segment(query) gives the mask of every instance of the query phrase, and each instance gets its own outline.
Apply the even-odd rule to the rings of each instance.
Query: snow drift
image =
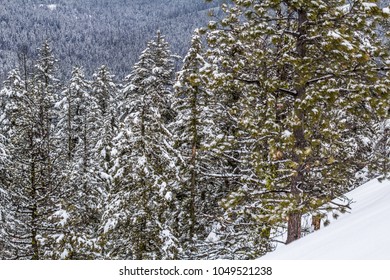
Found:
[[[385,259],[390,260],[390,180],[380,183],[377,178],[346,194],[356,202],[352,204],[350,212],[342,215],[336,220],[332,221],[330,225],[318,231],[308,235],[288,245],[279,245],[275,251],[266,255],[261,259],[270,260],[282,259],[307,260],[324,260],[328,259],[345,260],[381,260]]]

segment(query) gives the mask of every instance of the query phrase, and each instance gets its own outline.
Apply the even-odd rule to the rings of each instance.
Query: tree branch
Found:
[[[279,92],[284,93],[285,93],[295,97],[297,96],[297,92],[296,91],[292,91],[287,89],[280,88],[276,90]]]
[[[308,83],[305,84],[309,85],[317,82],[320,81],[328,79],[334,77],[334,74],[330,74],[320,77],[312,79],[306,82]]]

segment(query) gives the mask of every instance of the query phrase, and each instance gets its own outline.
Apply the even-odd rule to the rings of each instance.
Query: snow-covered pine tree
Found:
[[[207,179],[202,174],[201,168],[207,169],[211,169],[211,166],[207,167],[207,159],[201,149],[204,141],[205,133],[212,129],[213,124],[209,122],[211,114],[208,106],[212,104],[212,100],[200,73],[200,68],[206,64],[202,56],[202,47],[201,38],[197,30],[192,38],[191,47],[187,55],[184,59],[182,69],[178,72],[176,82],[174,87],[175,91],[175,100],[173,107],[176,113],[175,121],[170,124],[175,138],[175,147],[180,155],[180,159],[177,163],[179,168],[180,190],[177,195],[178,205],[180,213],[178,217],[179,223],[178,225],[180,237],[180,241],[184,250],[183,252],[184,258],[196,258],[196,243],[198,239],[206,239],[208,225],[204,216],[204,206],[209,202],[205,202],[208,184]]]
[[[4,137],[4,143],[5,149],[9,151],[9,157],[10,161],[5,162],[1,181],[2,185],[1,194],[2,220],[1,218],[2,228],[1,232],[2,242],[2,252],[1,259],[12,259],[18,257],[18,252],[27,250],[25,245],[13,242],[18,235],[15,229],[20,225],[19,218],[20,220],[21,215],[15,211],[12,201],[14,192],[11,193],[14,184],[18,184],[14,177],[18,173],[17,170],[18,166],[11,161],[18,155],[12,156],[15,152],[19,142],[14,140],[18,139],[18,133],[14,132],[19,130],[16,124],[19,105],[18,99],[20,100],[24,94],[25,85],[20,76],[18,70],[14,70],[9,73],[7,80],[4,83],[4,88],[0,91],[1,99],[1,133]],[[22,115],[18,117],[21,119],[26,115]]]
[[[9,153],[9,161],[6,165],[7,175],[6,186],[11,203],[9,216],[13,216],[9,234],[12,238],[10,245],[10,258],[21,259],[39,259],[52,257],[54,244],[50,242],[51,238],[57,231],[53,215],[57,209],[62,190],[62,175],[58,160],[59,152],[55,135],[55,115],[54,108],[55,96],[58,92],[58,83],[55,77],[55,61],[50,47],[46,41],[39,51],[39,55],[34,68],[34,72],[28,80],[23,80],[20,76],[18,71],[12,71],[2,91],[2,100],[7,99],[2,108],[3,124],[2,129],[6,139],[6,146]]]
[[[175,204],[176,180],[175,155],[172,145],[172,136],[167,127],[167,122],[172,119],[169,103],[170,102],[173,73],[173,60],[166,41],[163,36],[158,33],[157,37],[148,43],[133,71],[127,79],[128,83],[124,90],[126,98],[124,106],[129,109],[115,139],[115,147],[113,155],[114,164],[113,173],[114,183],[110,193],[104,218],[104,230],[106,241],[106,258],[119,259],[177,259],[178,249],[174,224],[176,219]]]
[[[96,130],[98,139],[95,149],[95,153],[97,153],[98,167],[95,171],[100,182],[100,188],[103,192],[104,197],[108,194],[111,184],[111,178],[112,156],[111,156],[113,145],[113,137],[117,134],[118,124],[118,115],[119,111],[118,106],[118,87],[114,81],[114,75],[111,74],[107,66],[103,65],[93,74],[92,89],[92,97],[96,100],[98,109],[96,117]]]
[[[65,177],[60,160],[62,151],[57,134],[57,113],[55,107],[57,101],[60,96],[60,83],[56,76],[57,72],[56,60],[48,41],[45,41],[39,50],[39,55],[34,67],[34,71],[32,76],[31,91],[33,98],[32,105],[36,107],[32,109],[33,116],[36,117],[30,144],[32,148],[31,186],[30,193],[32,201],[32,216],[31,221],[32,231],[35,231],[37,240],[33,240],[33,259],[53,258],[54,252],[54,245],[53,236],[58,235],[58,229],[56,226],[57,215],[56,214],[60,206],[60,199],[62,199],[64,194],[63,181]]]
[[[256,140],[252,138],[250,132],[242,121],[245,113],[244,102],[250,89],[250,85],[243,84],[235,79],[231,71],[236,70],[240,67],[251,68],[250,64],[235,60],[240,56],[246,57],[239,49],[240,41],[234,44],[231,34],[215,30],[214,22],[210,22],[210,31],[207,36],[209,46],[205,55],[208,66],[202,71],[202,75],[209,80],[208,85],[213,94],[217,106],[213,118],[215,133],[206,146],[208,150],[218,161],[219,169],[217,173],[211,176],[219,183],[217,199],[225,211],[217,226],[217,230],[212,231],[217,235],[216,241],[220,244],[220,251],[216,256],[220,258],[243,259],[254,258],[270,250],[269,235],[270,228],[267,223],[254,220],[252,214],[246,209],[252,207],[243,202],[248,199],[249,189],[254,185],[259,186],[259,181],[253,175],[253,163],[251,157],[253,150],[256,146]],[[252,46],[254,50],[259,50],[261,46]],[[228,195],[232,198],[227,200]]]
[[[65,86],[61,96],[61,100],[55,104],[58,109],[58,114],[59,116],[58,125],[60,129],[58,133],[61,135],[64,145],[64,149],[66,152],[66,159],[69,163],[74,158],[76,145],[82,140],[83,130],[87,124],[83,120],[88,120],[87,113],[90,113],[87,107],[86,101],[90,101],[90,94],[91,88],[90,83],[86,80],[82,69],[78,67],[73,67],[72,73],[69,84]]]
[[[98,109],[97,100],[91,94],[91,87],[90,82],[86,80],[82,68],[75,67],[68,85],[64,89],[61,100],[56,105],[59,113],[58,130],[58,136],[63,148],[61,160],[66,178],[64,182],[64,197],[61,201],[61,210],[56,213],[60,216],[57,226],[64,230],[56,239],[56,258],[77,259],[96,259],[98,251],[97,235],[102,213],[98,211],[102,203],[102,196],[93,171],[98,170],[95,149],[98,139],[96,121],[97,123]]]
[[[317,211],[321,205],[342,194],[348,189],[360,164],[356,159],[357,151],[355,144],[359,131],[353,130],[354,122],[365,123],[374,115],[386,114],[389,80],[382,74],[388,66],[388,54],[374,31],[379,19],[387,16],[376,6],[375,1],[350,1],[344,5],[338,1],[284,1],[272,0],[256,1],[236,0],[230,5],[222,5],[226,15],[220,22],[211,22],[208,37],[213,60],[218,67],[217,76],[223,89],[223,82],[230,81],[242,88],[240,100],[242,110],[240,122],[250,136],[251,145],[248,152],[251,171],[243,179],[249,183],[233,194],[224,203],[230,207],[231,215],[239,219],[245,214],[250,216],[254,222],[275,226],[287,221],[287,244],[301,237],[301,218],[303,214]],[[330,205],[328,209],[344,207],[337,205]]]
[[[390,101],[388,100],[387,113],[383,117],[372,120],[372,124],[366,130],[370,131],[363,140],[365,144],[369,146],[371,153],[368,157],[370,159],[369,166],[369,172],[374,176],[379,176],[379,180],[390,178]],[[390,19],[389,21],[390,13],[389,1],[379,1],[384,12],[388,14],[389,16],[384,18],[379,29],[379,33],[383,41],[384,46],[388,51],[390,48]],[[387,68],[383,67],[380,72],[387,80],[390,80],[390,70],[387,64]]]
[[[237,174],[229,174],[229,170],[235,169],[227,162],[227,155],[231,155],[231,150],[225,145],[229,131],[228,127],[232,127],[230,118],[226,114],[226,106],[210,88],[209,79],[209,74],[213,71],[211,66],[204,57],[202,46],[202,39],[197,29],[192,39],[191,47],[183,62],[183,67],[178,73],[175,85],[176,96],[174,106],[176,113],[175,121],[171,125],[175,138],[175,147],[181,155],[181,159],[178,163],[180,174],[180,190],[178,194],[180,205],[179,225],[181,242],[183,246],[183,258],[192,259],[206,259],[226,257],[232,258],[230,250],[230,244],[226,244],[226,236],[231,234],[221,222],[221,218],[223,214],[223,209],[219,204],[220,200],[231,191]]]

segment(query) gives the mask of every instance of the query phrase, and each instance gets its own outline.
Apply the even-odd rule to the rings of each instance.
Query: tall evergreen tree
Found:
[[[199,234],[204,232],[199,228],[207,226],[201,223],[205,219],[200,216],[202,213],[202,201],[201,194],[205,194],[207,186],[206,180],[201,173],[201,166],[202,156],[200,150],[203,141],[205,128],[211,128],[212,124],[208,123],[207,113],[210,113],[207,107],[208,93],[199,73],[200,69],[205,63],[201,55],[202,48],[200,35],[196,32],[192,39],[191,47],[183,62],[182,70],[178,73],[175,86],[176,96],[174,104],[174,109],[177,113],[175,121],[171,124],[175,138],[175,149],[179,150],[181,162],[179,160],[180,180],[181,185],[180,192],[180,206],[179,225],[181,237],[181,241],[185,249],[184,254],[189,255],[193,254],[195,244]]]
[[[57,258],[80,259],[95,259],[98,253],[97,234],[101,216],[99,209],[101,205],[102,193],[99,189],[95,175],[97,158],[95,148],[97,144],[97,124],[98,108],[97,101],[91,94],[91,85],[85,78],[82,69],[75,67],[72,72],[72,77],[62,94],[62,98],[56,105],[59,112],[58,131],[59,138],[63,147],[63,151],[61,159],[66,177],[64,184],[65,199],[61,202],[61,210],[57,212],[63,218],[58,220],[58,226],[64,229],[62,234],[57,237]]]
[[[19,126],[22,122],[17,125],[16,121],[25,118],[26,114],[19,115],[19,110],[23,105],[16,101],[24,98],[25,83],[22,80],[17,70],[14,70],[9,73],[8,79],[4,82],[4,87],[1,91],[1,131],[5,141],[4,143],[6,148],[9,152],[9,159],[11,159],[4,164],[4,172],[2,178],[1,204],[2,206],[2,231],[2,259],[18,258],[18,252],[19,252],[27,247],[12,241],[12,236],[15,238],[17,236],[16,227],[22,223],[19,220],[21,215],[15,211],[15,207],[13,207],[14,192],[12,190],[14,186],[17,182],[15,176],[18,172],[19,164],[14,162],[17,157],[16,151],[18,147],[19,141],[17,141],[20,131]]]
[[[105,195],[109,192],[111,181],[110,172],[112,160],[111,156],[113,145],[113,139],[117,132],[118,126],[118,89],[116,84],[114,81],[114,75],[111,74],[107,66],[103,65],[96,72],[93,76],[92,87],[92,95],[97,103],[97,107],[96,126],[99,139],[96,144],[95,151],[98,156],[99,167],[96,171],[102,187],[101,188]]]
[[[56,234],[55,219],[54,215],[57,209],[62,190],[62,184],[61,179],[63,175],[58,161],[59,153],[55,133],[55,114],[54,107],[55,97],[58,92],[58,83],[55,77],[55,61],[50,47],[46,41],[40,50],[39,56],[34,68],[34,72],[28,80],[23,80],[20,76],[18,71],[12,71],[2,92],[2,99],[7,98],[6,105],[3,109],[4,123],[3,130],[7,140],[6,144],[9,151],[9,163],[6,167],[8,175],[7,182],[7,188],[12,204],[10,208],[14,221],[10,233],[12,237],[11,252],[11,258],[34,259],[51,258],[53,253],[53,243],[49,241],[52,235]]]
[[[125,88],[128,112],[118,134],[115,138],[114,175],[114,184],[110,192],[105,219],[104,230],[106,237],[109,258],[142,259],[169,259],[176,258],[178,252],[176,236],[174,229],[176,175],[175,162],[171,140],[172,136],[166,126],[171,117],[171,112],[169,106],[173,73],[173,62],[166,40],[158,33],[157,37],[149,43],[128,79],[129,83]]]
[[[177,114],[175,120],[171,125],[175,138],[175,147],[181,155],[178,165],[180,172],[180,206],[179,225],[181,236],[181,242],[184,248],[183,257],[193,259],[226,257],[226,247],[230,245],[223,241],[225,233],[220,222],[223,213],[222,208],[219,204],[220,200],[231,191],[232,174],[227,174],[232,168],[227,163],[223,153],[226,152],[225,140],[229,132],[226,127],[226,108],[221,104],[221,100],[217,100],[219,96],[210,89],[208,73],[212,72],[212,68],[205,58],[202,46],[202,38],[197,30],[193,37],[191,47],[183,62],[183,67],[178,73],[175,86],[176,94],[174,108]]]
[[[231,214],[238,219],[247,214],[256,222],[275,226],[287,221],[287,244],[301,237],[301,220],[303,213],[315,212],[320,206],[341,195],[351,186],[353,175],[361,166],[355,144],[358,131],[354,130],[355,123],[363,124],[374,115],[385,114],[388,97],[388,80],[379,72],[388,66],[388,54],[377,38],[375,27],[379,19],[387,16],[373,2],[353,1],[349,4],[342,6],[339,1],[233,1],[232,5],[222,5],[227,16],[219,22],[211,22],[208,37],[210,48],[210,57],[218,67],[216,78],[222,87],[237,84],[241,90],[240,105],[242,112],[239,120],[251,144],[247,153],[250,170],[243,178],[247,183],[225,201],[231,210]]]

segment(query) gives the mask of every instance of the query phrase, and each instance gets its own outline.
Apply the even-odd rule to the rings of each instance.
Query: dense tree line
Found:
[[[35,58],[37,54],[36,50],[44,40],[49,40],[56,53],[59,60],[59,74],[68,78],[73,66],[83,66],[88,75],[100,65],[106,65],[120,77],[127,75],[136,61],[138,54],[146,47],[146,42],[152,38],[156,30],[160,29],[170,41],[173,52],[183,56],[187,49],[192,30],[198,26],[206,24],[208,20],[208,9],[217,6],[217,3],[209,4],[203,1],[181,0],[168,1],[162,0],[147,1],[143,0],[88,0],[84,1],[68,0],[3,0],[0,12],[0,82],[4,80],[8,71],[18,65],[20,60],[20,53],[25,53],[31,58]]]
[[[284,242],[289,243],[299,238],[308,230],[317,229],[321,220],[326,224],[325,214],[330,211],[337,215],[350,207],[350,200],[335,204],[332,200],[360,184],[361,173],[369,177],[389,175],[389,92],[390,80],[388,35],[378,36],[380,27],[388,23],[390,10],[378,8],[374,2],[353,1],[341,7],[339,1],[322,1],[236,0],[221,6],[224,18],[209,22],[208,28],[196,30],[180,70],[175,72],[175,59],[165,38],[160,32],[149,42],[130,72],[123,80],[118,80],[107,66],[100,66],[88,79],[82,67],[74,67],[68,80],[63,82],[53,50],[46,40],[39,49],[37,60],[31,61],[22,52],[20,67],[9,72],[0,93],[0,259],[251,259],[271,251],[280,234],[285,234]],[[305,216],[314,222],[311,228],[301,227]]]

